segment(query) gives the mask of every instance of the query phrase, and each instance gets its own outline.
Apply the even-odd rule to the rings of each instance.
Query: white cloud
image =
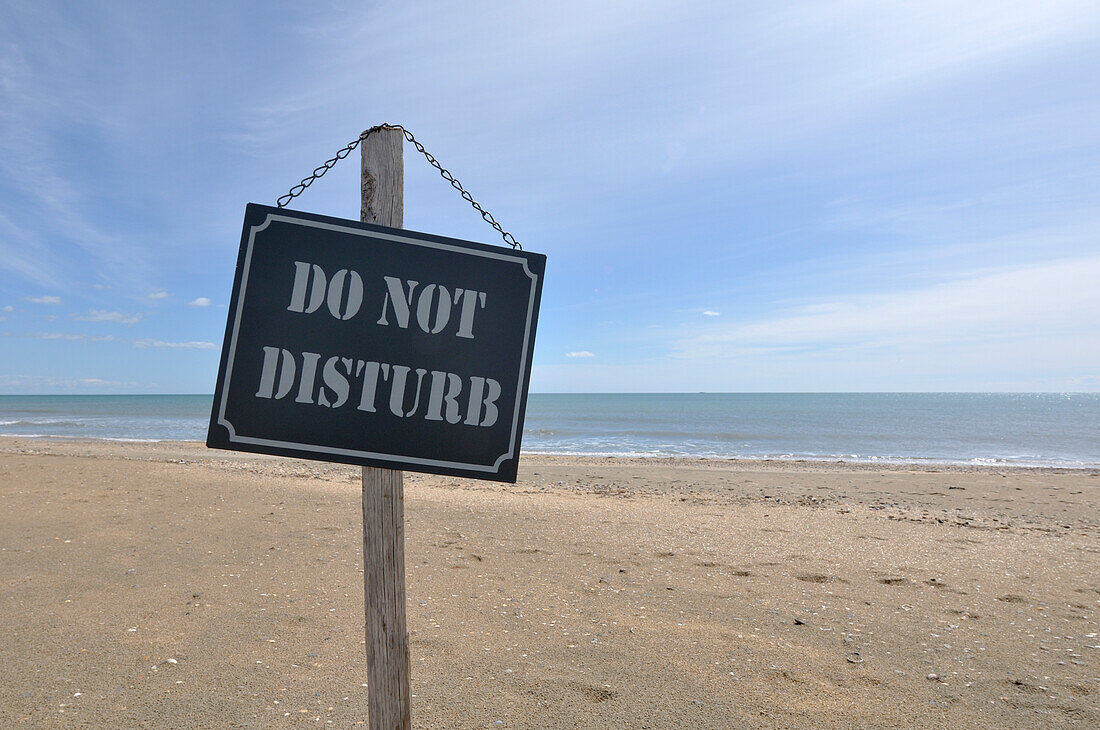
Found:
[[[0,375],[0,386],[30,392],[39,392],[43,389],[62,389],[66,390],[79,389],[85,386],[136,387],[139,383],[132,381],[115,381],[91,377],[79,378],[17,374]]]
[[[203,350],[218,349],[214,343],[201,341],[177,342],[173,342],[151,339],[140,339],[132,341],[134,346],[140,348],[181,349],[188,349]]]
[[[14,307],[10,305],[5,305],[7,306],[4,306],[2,311],[7,313],[10,312],[14,311]]]
[[[652,171],[654,156],[633,154],[644,144],[670,157],[660,170],[714,168],[743,159],[772,159],[776,149],[820,143],[819,134],[904,103],[926,103],[929,91],[944,86],[957,93],[955,84],[1006,64],[1011,68],[1093,38],[1097,15],[1086,2],[1001,3],[971,2],[880,3],[869,0],[759,4],[746,8],[734,3],[633,3],[625,14],[620,3],[515,4],[496,1],[478,7],[497,21],[489,26],[458,4],[375,3],[302,33],[325,40],[329,54],[341,62],[307,76],[312,82],[290,87],[274,105],[257,107],[248,125],[253,146],[285,141],[298,128],[306,129],[319,114],[342,114],[332,108],[339,89],[354,81],[354,70],[391,59],[396,73],[378,81],[380,90],[408,115],[432,124],[436,105],[454,110],[453,140],[472,133],[471,149],[508,156],[508,145],[485,143],[500,131],[465,125],[504,88],[512,102],[494,121],[495,130],[521,129],[551,150],[564,144],[570,132],[557,121],[574,115],[611,134],[571,142],[582,152],[548,163],[554,176],[581,169],[599,179],[627,180],[639,170]],[[416,30],[427,23],[436,29],[435,44],[423,44]],[[612,93],[618,103],[594,112],[592,101]],[[472,40],[492,53],[472,55],[461,50]],[[433,96],[413,99],[407,89],[433,88]],[[449,132],[440,124],[431,135],[446,140]],[[491,88],[475,82],[486,75],[495,78]],[[583,28],[572,20],[578,12],[584,12]]]
[[[12,220],[15,236],[0,242],[0,265],[34,282],[52,280],[65,286],[90,270],[116,281],[139,282],[149,273],[143,263],[150,255],[146,237],[117,231],[122,227],[111,224],[112,172],[98,170],[97,185],[85,185],[71,157],[63,152],[64,143],[51,137],[49,119],[63,127],[82,122],[108,155],[120,149],[130,118],[126,101],[111,101],[110,83],[136,83],[131,70],[121,71],[106,82],[100,66],[105,55],[100,48],[118,46],[103,37],[122,24],[111,22],[90,33],[87,19],[77,19],[46,3],[5,8],[13,23],[6,23],[0,32],[0,175],[7,181],[19,180],[19,196],[6,196],[0,207]],[[47,29],[57,45],[45,46],[36,32],[23,33],[9,28]],[[147,98],[148,90],[128,102]],[[33,252],[26,256],[18,255],[21,250]],[[13,248],[18,256],[9,260]],[[124,165],[117,174],[126,174]]]
[[[710,310],[705,310],[701,313],[706,316],[719,316],[721,312]]]
[[[811,303],[767,319],[730,325],[720,332],[707,331],[679,342],[678,349],[683,356],[719,355],[732,349],[751,347],[839,347],[921,342],[932,343],[973,337],[1026,335],[1035,331],[1080,333],[1098,327],[1091,320],[1100,307],[1100,256],[992,272],[980,272],[928,287],[894,292],[842,296]]]
[[[206,297],[199,297],[189,302],[188,301],[188,306],[195,307],[206,307],[211,304],[211,300]]]
[[[26,301],[37,304],[56,305],[61,304],[61,297],[53,295],[46,295],[38,297],[28,297]]]
[[[158,289],[148,294],[147,297],[154,300],[164,299],[168,297],[169,293],[163,289]]]
[[[86,315],[74,315],[74,319],[79,321],[100,322],[115,322],[123,324],[133,324],[142,320],[143,315],[139,313],[127,314],[115,311],[99,310],[90,310]]]
[[[595,357],[594,353],[587,351],[572,351],[565,353],[565,356],[569,358],[590,358]]]
[[[531,390],[569,392],[578,390],[635,392],[750,391],[1061,391],[1096,390],[1100,365],[1100,286],[1100,256],[1093,255],[995,270],[975,270],[933,283],[892,291],[852,293],[840,292],[748,319],[721,320],[666,330],[668,356],[632,362],[628,368],[591,361],[536,365]]]
[[[91,336],[83,334],[73,333],[38,332],[31,335],[37,339],[52,340],[81,341],[84,342],[107,342],[116,341],[115,337],[110,335],[96,336]]]
[[[974,271],[936,284],[897,291],[847,294],[819,299],[760,318],[669,332],[669,358],[632,367],[633,389],[667,390],[1070,390],[1081,387],[1080,374],[1100,372],[1100,321],[1094,315],[1100,308],[1100,255],[993,271]],[[563,374],[547,368],[542,387],[559,388]],[[607,374],[593,371],[593,377],[608,382]]]

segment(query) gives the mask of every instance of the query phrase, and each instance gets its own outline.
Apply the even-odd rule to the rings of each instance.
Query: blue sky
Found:
[[[549,255],[532,391],[649,391],[1100,390],[1100,2],[606,2],[25,3],[3,0],[0,52],[0,393],[212,392],[245,203],[273,201],[365,127],[385,121],[404,123],[526,247]],[[493,244],[500,238],[407,146],[405,227]],[[358,156],[339,165],[294,204],[300,210],[358,218]]]

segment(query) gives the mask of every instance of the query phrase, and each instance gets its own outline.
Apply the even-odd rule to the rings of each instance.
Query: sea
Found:
[[[1076,468],[1100,468],[1100,393],[683,393],[675,394],[530,394],[522,447],[528,453],[646,457],[690,457],[902,463],[976,464]],[[84,439],[130,441],[204,441],[212,398],[208,395],[0,395],[0,435],[53,439]]]

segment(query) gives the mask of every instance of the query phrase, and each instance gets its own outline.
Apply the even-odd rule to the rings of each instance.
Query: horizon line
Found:
[[[543,392],[531,391],[527,395],[787,395],[946,395],[969,394],[992,395],[1029,394],[1062,395],[1100,395],[1100,390],[878,390],[856,391],[847,390],[795,391],[547,391]],[[64,397],[68,396],[95,397],[164,397],[171,396],[214,397],[214,393],[120,393],[114,392],[86,393],[62,392],[60,393],[0,393],[0,397]]]

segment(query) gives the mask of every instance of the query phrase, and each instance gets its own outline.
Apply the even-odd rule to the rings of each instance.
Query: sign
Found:
[[[545,255],[249,203],[247,207],[207,441],[209,447],[511,482],[515,482],[545,262]]]

